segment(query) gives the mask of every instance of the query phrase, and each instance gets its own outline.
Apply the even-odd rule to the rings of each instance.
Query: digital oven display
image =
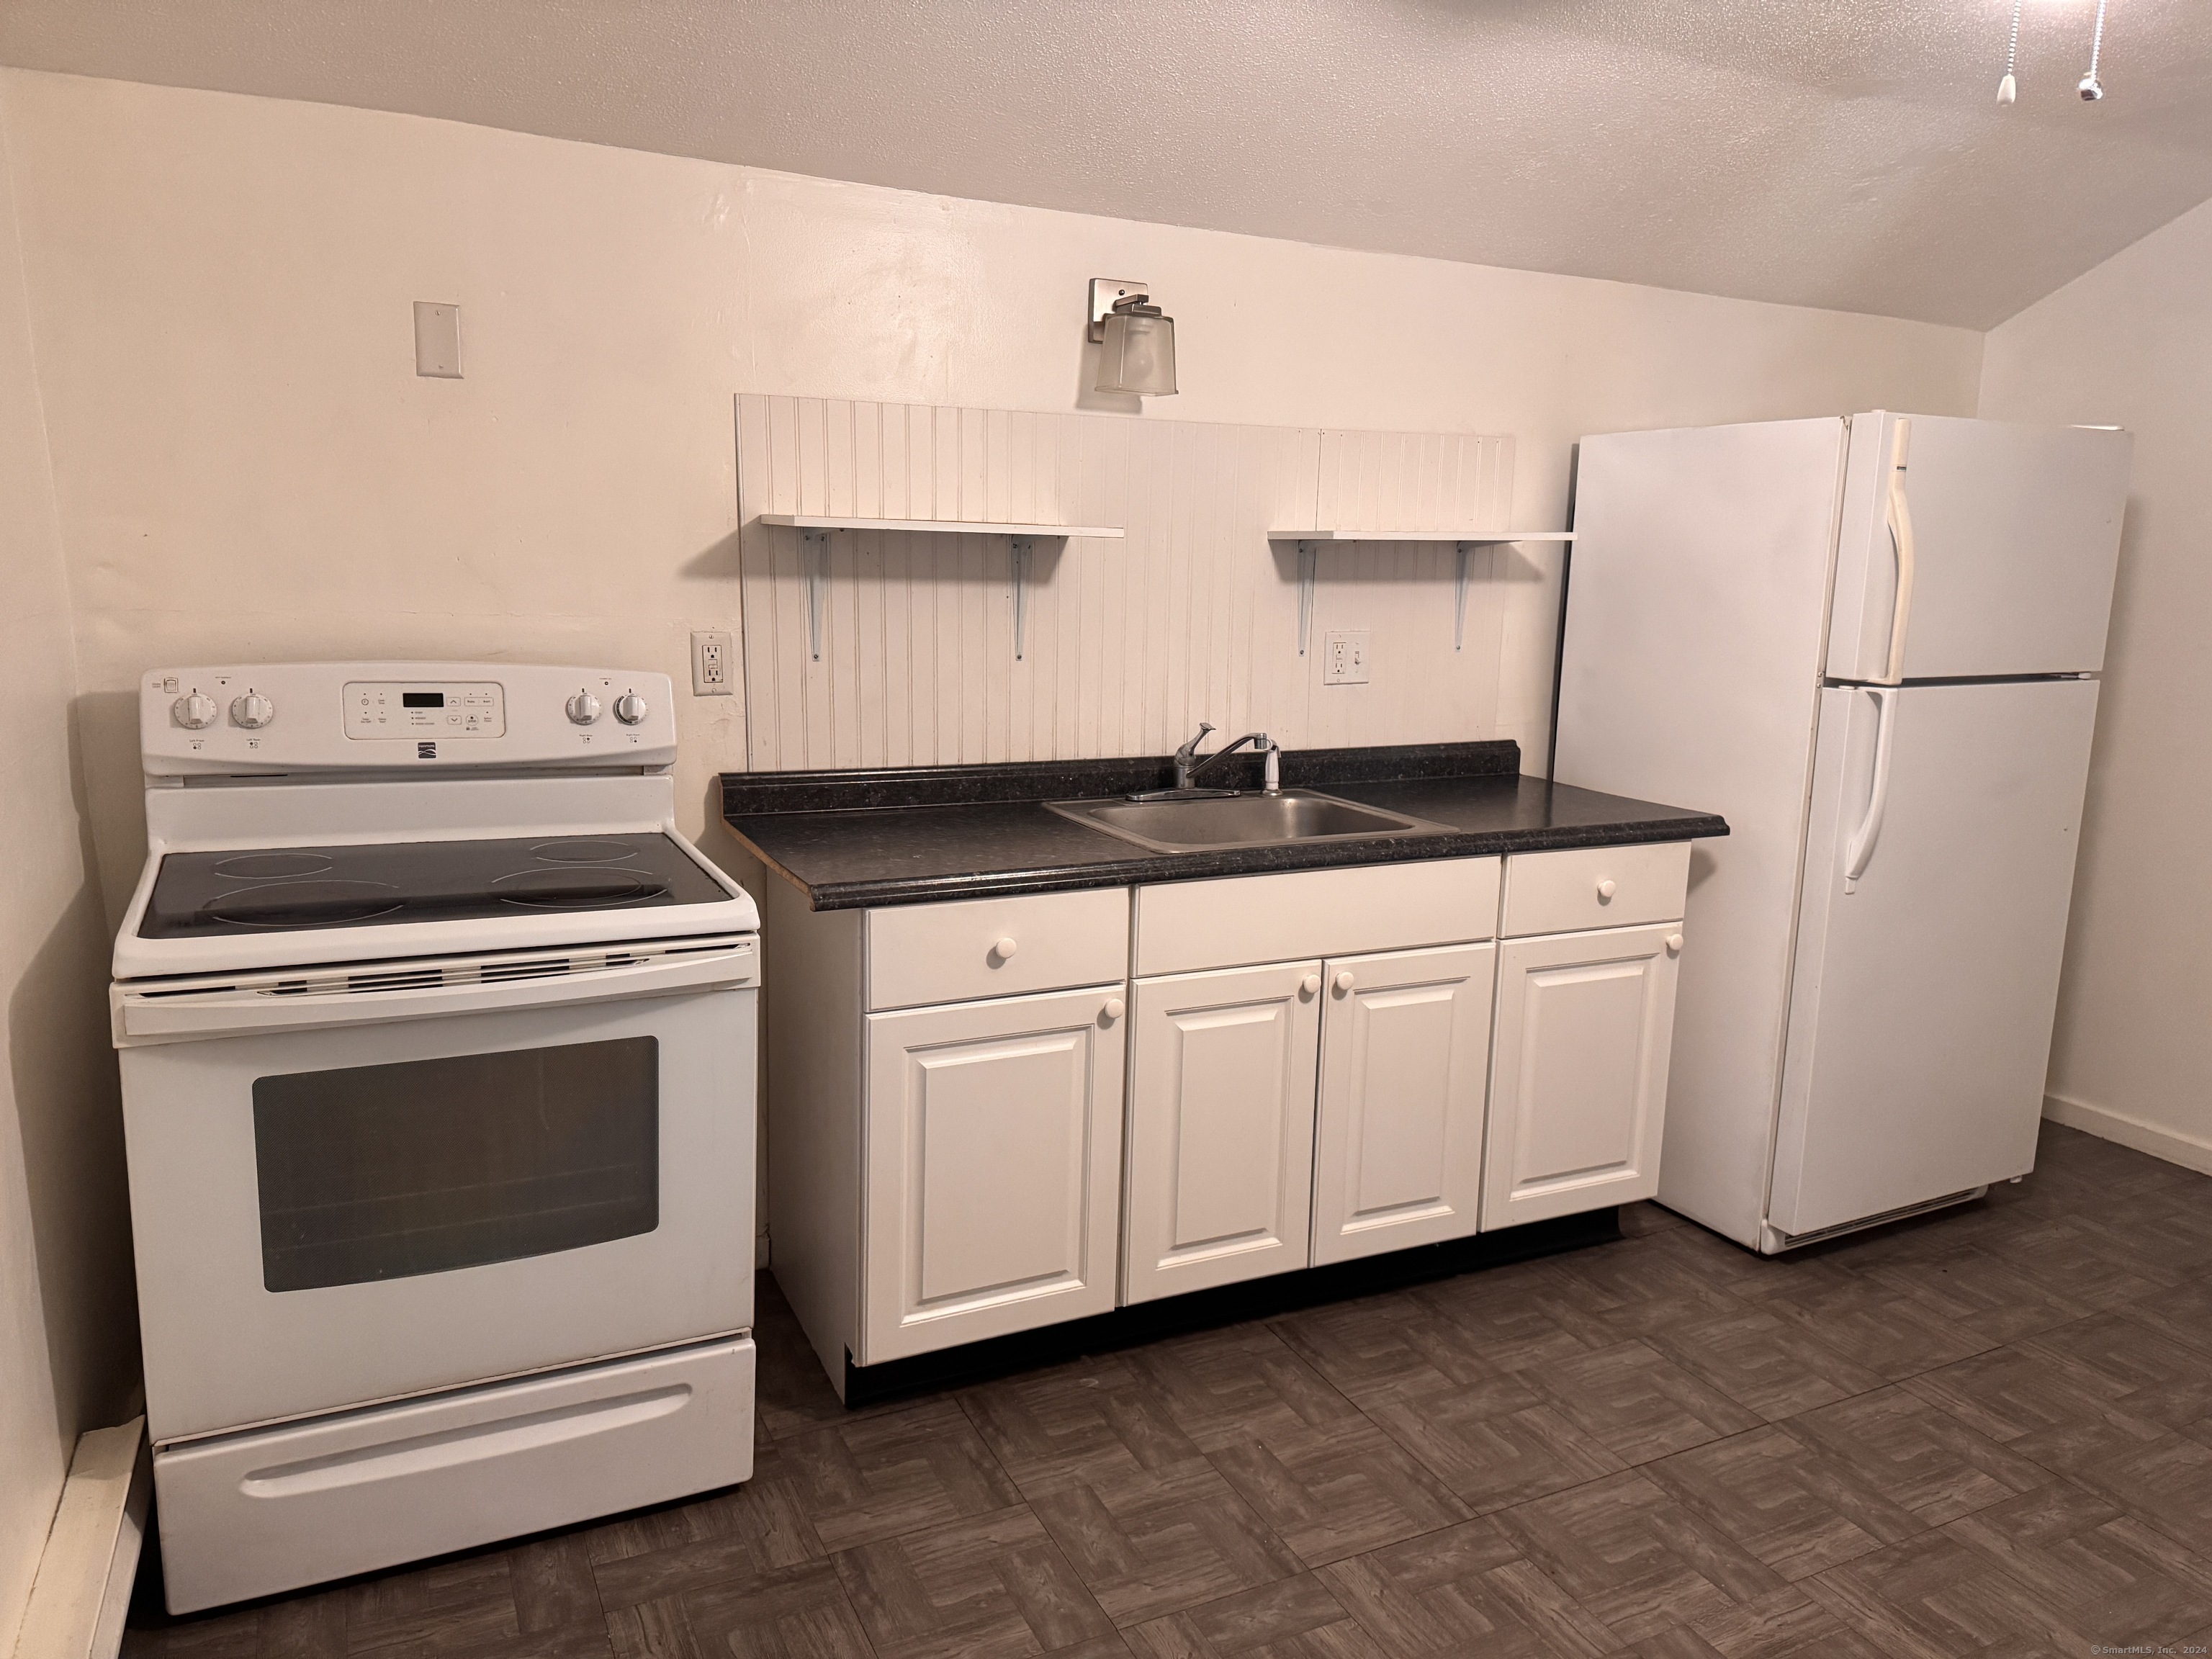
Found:
[[[406,691],[402,696],[402,706],[406,708],[441,709],[446,706],[445,694],[441,691]]]

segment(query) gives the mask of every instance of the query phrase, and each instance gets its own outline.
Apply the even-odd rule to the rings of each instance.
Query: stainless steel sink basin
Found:
[[[1258,845],[1409,836],[1451,833],[1443,826],[1304,790],[1290,789],[1270,795],[1260,792],[1139,801],[1121,798],[1046,803],[1054,812],[1156,851],[1182,854]]]

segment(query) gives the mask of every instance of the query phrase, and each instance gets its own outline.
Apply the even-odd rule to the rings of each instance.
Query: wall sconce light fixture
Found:
[[[1149,284],[1130,280],[1095,278],[1090,283],[1090,338],[1102,344],[1097,391],[1154,396],[1173,395],[1177,392],[1173,319],[1150,302]]]

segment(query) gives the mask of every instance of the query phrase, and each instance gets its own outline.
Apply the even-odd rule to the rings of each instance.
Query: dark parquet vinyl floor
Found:
[[[1762,1260],[1649,1205],[1626,1212],[1624,1240],[849,1413],[839,1407],[771,1280],[763,1276],[757,1475],[743,1488],[227,1613],[169,1621],[147,1607],[127,1637],[128,1659],[915,1659],[1052,1654],[1065,1659],[1351,1659],[1636,1654],[1649,1659],[1887,1659],[2197,1651],[2212,1645],[2212,1179],[2049,1124],[2036,1174],[1981,1202],[1775,1260]]]

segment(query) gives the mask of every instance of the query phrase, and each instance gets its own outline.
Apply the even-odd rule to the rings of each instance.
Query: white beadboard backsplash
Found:
[[[1529,768],[1540,767],[1556,617],[1557,548],[1502,546],[1473,550],[1463,648],[1454,649],[1455,550],[1449,542],[1322,545],[1308,654],[1298,655],[1297,544],[1267,541],[1270,529],[1346,528],[1493,533],[1509,526],[1514,441],[1507,436],[1334,431],[743,394],[737,400],[748,763],[755,769],[898,766],[1167,752],[1209,720],[1226,735],[1261,728],[1290,748],[1516,737]],[[1023,657],[1014,656],[1012,556],[1007,536],[866,531],[832,532],[819,659],[811,652],[799,530],[760,524],[762,514],[1122,526],[1125,539],[1038,539],[1030,557]],[[1358,687],[1322,684],[1322,641],[1336,628],[1368,630],[1371,681]]]

